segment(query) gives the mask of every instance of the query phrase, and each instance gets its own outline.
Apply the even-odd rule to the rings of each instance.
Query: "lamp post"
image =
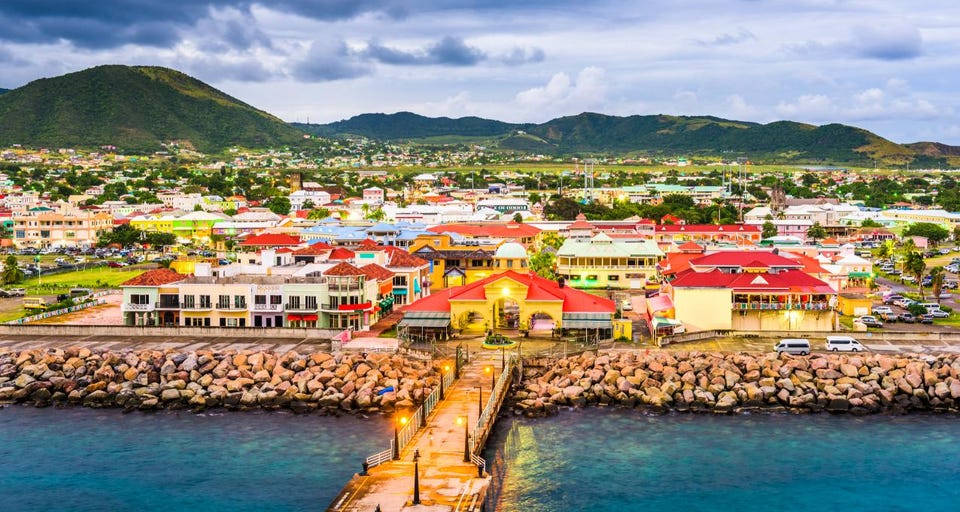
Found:
[[[483,369],[485,373],[489,373],[491,377],[491,395],[493,394],[495,387],[495,372],[494,372],[492,367],[491,366],[487,366]]]
[[[419,450],[415,450],[413,457],[415,471],[414,480],[414,491],[413,504],[417,505],[421,504],[420,498],[419,477],[419,469],[418,462],[420,457]]]
[[[463,462],[470,462],[469,435],[469,428],[467,419],[467,416],[462,417],[457,417],[457,425],[463,424],[464,428],[464,455]]]
[[[482,413],[483,408],[482,391],[482,385],[480,385],[479,387],[478,385],[479,397],[478,401],[479,409],[480,413]]]
[[[444,384],[446,374],[450,369],[449,365],[445,365],[441,374],[439,392],[439,397],[442,401],[445,397],[445,393]]]
[[[407,423],[407,418],[403,416],[400,416],[394,425],[394,432],[393,455],[393,460],[400,460],[399,434],[399,428]]]

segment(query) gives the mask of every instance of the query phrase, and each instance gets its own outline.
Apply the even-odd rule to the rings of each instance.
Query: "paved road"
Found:
[[[848,334],[857,339],[872,352],[893,353],[899,352],[912,353],[960,353],[960,342],[953,343],[940,341],[899,341],[895,343],[872,338],[871,333],[856,332],[839,334]],[[664,347],[665,350],[676,351],[721,351],[730,352],[734,351],[763,352],[772,351],[775,344],[780,339],[768,338],[720,338],[720,339],[680,343]],[[814,352],[825,352],[824,340],[811,339],[811,347]]]

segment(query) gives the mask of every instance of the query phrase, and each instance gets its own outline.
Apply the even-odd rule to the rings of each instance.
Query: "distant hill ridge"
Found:
[[[588,112],[553,119],[544,123],[509,123],[475,117],[454,118],[431,118],[407,112],[392,114],[364,114],[328,124],[296,124],[299,129],[321,135],[358,135],[381,140],[425,140],[440,137],[458,137],[473,138],[498,148],[550,154],[579,153],[622,153],[640,152],[670,154],[739,154],[755,157],[765,157],[782,161],[828,161],[866,164],[875,161],[894,164],[945,165],[948,157],[960,157],[960,147],[928,142],[897,144],[861,128],[839,124],[818,126],[790,121],[780,121],[764,124],[705,116],[642,115],[616,116]]]
[[[298,140],[303,133],[274,116],[255,108],[179,71],[161,67],[106,65],[56,77],[40,79],[0,95],[0,145],[19,143],[37,146],[76,147],[112,144],[124,150],[158,150],[165,141],[178,141],[202,151],[214,151],[235,145],[254,147],[273,146]]]

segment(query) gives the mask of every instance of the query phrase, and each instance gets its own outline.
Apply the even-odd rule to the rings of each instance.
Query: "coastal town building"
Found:
[[[99,212],[83,210],[66,210],[62,211],[42,210],[30,210],[25,213],[12,215],[13,243],[18,247],[44,248],[77,247],[89,247],[95,245],[101,234],[113,228],[113,217],[107,212]]]
[[[652,240],[646,240],[627,242],[616,240],[601,232],[586,240],[578,237],[566,239],[556,253],[556,273],[567,281],[570,286],[581,288],[639,289],[644,289],[648,281],[656,281],[657,265],[664,254]]]

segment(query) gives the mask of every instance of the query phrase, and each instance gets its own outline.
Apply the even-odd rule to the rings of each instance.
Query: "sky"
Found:
[[[916,0],[644,0],[640,1],[490,0],[1,0],[0,11],[0,87],[14,88],[33,80],[104,64],[163,65],[186,72],[248,103],[290,121],[331,122],[362,113],[409,111],[431,116],[479,116],[514,122],[538,122],[586,111],[620,115],[645,114],[711,115],[760,123],[786,119],[817,124],[837,122],[863,127],[897,142],[931,140],[960,145],[960,108],[955,92],[960,74],[960,2]]]

